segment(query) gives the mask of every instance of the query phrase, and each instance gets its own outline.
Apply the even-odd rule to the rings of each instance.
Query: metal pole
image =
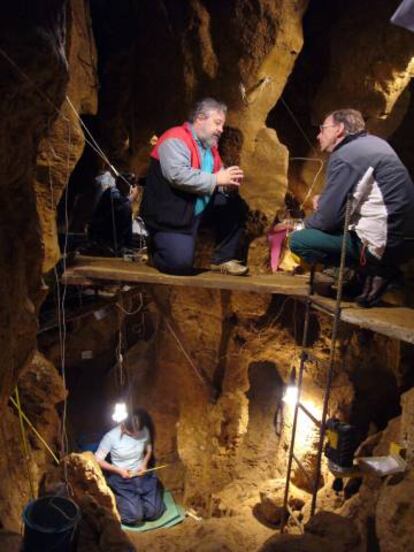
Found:
[[[281,532],[283,532],[287,522],[288,502],[290,479],[294,450],[296,432],[302,383],[304,367],[307,356],[306,351],[308,330],[309,326],[311,301],[310,297],[313,292],[313,287],[315,267],[313,265],[311,268],[309,296],[306,303],[306,309],[302,341],[302,349],[300,366],[298,378],[298,394],[294,412],[292,427],[292,434],[289,452],[288,462],[285,486],[281,527]]]
[[[350,193],[347,199],[345,214],[344,230],[343,235],[339,270],[337,294],[336,298],[334,319],[332,333],[328,372],[323,404],[323,408],[316,466],[316,472],[310,514],[311,518],[314,515],[316,507],[317,495],[321,473],[321,462],[325,433],[325,425],[327,414],[334,369],[336,344],[337,336],[340,320],[341,304],[342,298],[344,270],[345,266],[348,231],[351,216],[352,196]]]

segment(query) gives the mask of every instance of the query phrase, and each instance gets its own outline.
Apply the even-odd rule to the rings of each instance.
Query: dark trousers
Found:
[[[215,265],[238,257],[238,251],[241,239],[243,235],[247,209],[242,199],[236,194],[226,195],[220,192],[216,192],[203,212],[195,218],[189,234],[185,234],[173,231],[159,231],[149,228],[150,236],[150,250],[154,266],[162,272],[179,275],[188,275],[194,273],[195,246],[200,225],[204,224],[213,227],[215,231],[216,245],[212,261]]]
[[[350,267],[358,269],[367,274],[380,276],[387,279],[396,277],[399,273],[398,265],[402,264],[411,256],[408,247],[401,246],[386,250],[380,261],[367,250],[363,250],[363,244],[355,232],[347,233],[345,265]],[[291,251],[310,264],[318,263],[328,266],[339,266],[343,234],[330,234],[314,229],[304,229],[291,233],[289,240]]]
[[[123,524],[131,525],[137,522],[144,521],[150,521],[158,519],[165,511],[162,488],[157,478],[154,474],[149,474],[129,479],[125,479],[117,474],[111,473],[106,476],[108,484],[114,493],[116,498],[117,508]]]

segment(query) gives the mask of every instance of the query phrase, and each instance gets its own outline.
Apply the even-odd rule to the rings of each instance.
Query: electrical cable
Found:
[[[120,309],[124,314],[130,316],[130,315],[134,315],[141,311],[143,307],[143,297],[141,291],[139,294],[140,301],[140,305],[133,311],[127,311],[123,306],[118,303],[116,303],[116,307]]]
[[[311,184],[308,188],[308,190],[304,198],[299,207],[300,210],[302,210],[304,205],[310,196],[313,190],[322,171],[325,163],[322,159],[315,158],[301,157],[292,157],[291,156],[290,161],[294,161],[298,160],[316,162],[320,163],[320,166]]]
[[[56,455],[42,436],[37,430],[33,424],[16,401],[11,395],[9,398],[11,402],[26,423],[48,452],[56,463],[58,466],[60,463],[60,461]]]
[[[20,431],[24,461],[25,466],[29,483],[31,500],[33,500],[36,495],[34,488],[34,485],[30,469],[29,460],[30,456],[26,433],[24,426],[19,393],[17,384],[15,388],[16,403],[18,411],[19,417]]]
[[[69,124],[71,123],[70,119],[62,113],[62,109],[56,106],[55,104],[39,86],[34,82],[32,78],[28,76],[26,72],[22,70],[16,62],[0,47],[0,53],[13,67],[24,80],[32,86],[35,90],[53,109],[63,120]],[[127,183],[129,183],[109,160],[105,153],[99,145],[73,105],[73,104],[67,95],[65,98],[71,108],[74,112],[82,127],[88,136],[90,138],[85,137],[85,141],[105,162],[114,173],[115,175],[120,177]]]
[[[285,99],[281,95],[280,100],[295,124],[307,143],[315,154],[317,154],[317,152],[313,144],[307,135],[305,131],[295,116],[293,112],[288,105]]]
[[[291,157],[288,161],[301,160],[306,161],[317,162],[322,163],[314,178],[300,206],[300,209],[302,209],[312,192],[316,184],[318,178],[322,170],[324,165],[324,161],[318,157],[314,158],[302,157]],[[296,126],[302,135],[306,142],[310,146],[312,153],[317,154],[317,152],[313,144],[309,138],[307,134],[289,106],[283,96],[281,96],[280,100]]]

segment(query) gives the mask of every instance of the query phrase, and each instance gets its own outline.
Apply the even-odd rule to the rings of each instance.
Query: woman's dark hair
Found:
[[[123,429],[129,432],[137,432],[142,430],[145,424],[145,413],[144,409],[140,408],[135,408],[132,413],[128,414],[128,416],[122,423]]]

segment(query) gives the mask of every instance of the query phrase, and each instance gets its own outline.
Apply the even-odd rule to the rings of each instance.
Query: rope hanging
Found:
[[[16,384],[15,391],[16,403],[18,411],[19,416],[20,432],[22,448],[23,455],[27,478],[29,482],[30,492],[30,496],[33,501],[36,495],[29,462],[30,456],[26,433],[23,421],[23,417],[21,408],[19,390]]]

